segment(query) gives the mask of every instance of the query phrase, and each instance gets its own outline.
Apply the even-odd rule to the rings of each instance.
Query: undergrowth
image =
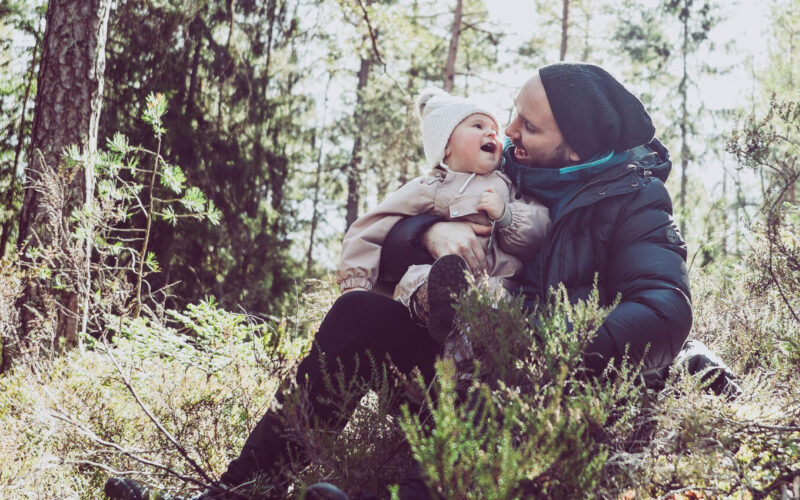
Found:
[[[800,211],[783,196],[799,177],[796,140],[779,142],[800,134],[800,105],[773,102],[773,109],[762,121],[750,120],[728,145],[745,166],[777,169],[777,182],[762,210],[763,222],[752,227],[752,246],[741,256],[722,258],[691,273],[695,322],[691,336],[708,344],[739,373],[743,394],[733,401],[709,393],[701,382],[675,367],[662,390],[638,384],[635,366],[619,362],[598,380],[581,372],[580,355],[607,313],[594,302],[571,304],[563,290],[556,291],[553,306],[526,315],[519,300],[505,302],[473,289],[459,305],[460,325],[474,346],[478,361],[469,384],[459,383],[452,362],[440,361],[431,390],[413,378],[401,378],[380,360],[371,360],[373,392],[361,400],[365,387],[331,373],[327,381],[347,425],[340,434],[327,431],[310,418],[304,393],[288,383],[334,297],[332,283],[319,282],[297,299],[291,316],[262,318],[221,310],[211,297],[181,311],[165,310],[155,294],[138,295],[140,279],[146,289],[147,245],[125,257],[111,237],[99,242],[89,284],[80,290],[90,306],[78,348],[63,353],[44,316],[38,334],[18,342],[20,315],[17,306],[25,274],[36,270],[9,259],[0,262],[0,333],[3,347],[16,349],[15,366],[0,375],[0,498],[100,498],[108,475],[135,477],[174,493],[194,494],[223,472],[263,413],[275,405],[278,386],[288,387],[285,421],[300,459],[287,464],[285,478],[263,478],[263,492],[278,482],[298,497],[307,484],[323,479],[335,482],[353,496],[362,490],[385,498],[398,495],[396,484],[413,457],[420,463],[430,489],[440,498],[593,498],[616,499],[750,498],[800,499],[800,249]],[[105,191],[108,213],[124,210],[113,189]]]
[[[800,387],[793,350],[768,348],[783,341],[792,326],[767,328],[776,319],[763,313],[770,296],[751,296],[746,282],[720,290],[712,278],[720,269],[708,269],[695,277],[696,336],[710,342],[742,376],[743,396],[735,402],[704,392],[698,381],[676,372],[663,391],[647,391],[625,372],[608,386],[575,375],[577,350],[601,317],[587,305],[583,339],[573,343],[556,335],[549,341],[536,340],[537,329],[513,329],[529,339],[529,358],[508,364],[487,355],[468,391],[466,406],[457,404],[453,365],[440,362],[435,388],[427,400],[428,412],[405,412],[399,420],[389,414],[401,388],[391,387],[367,397],[341,435],[327,435],[297,413],[295,432],[313,462],[311,468],[294,468],[294,494],[314,480],[331,479],[351,493],[367,491],[387,497],[414,455],[422,464],[432,488],[444,498],[695,498],[699,495],[711,498],[793,498],[800,466]],[[100,498],[104,480],[111,474],[133,476],[174,492],[189,493],[201,490],[202,477],[151,422],[125,385],[126,379],[142,401],[210,478],[218,477],[265,410],[273,403],[276,389],[308,347],[308,333],[314,331],[325,307],[314,308],[299,325],[287,319],[267,324],[220,310],[210,300],[173,315],[172,327],[140,320],[124,322],[109,346],[99,343],[84,351],[75,350],[57,359],[46,373],[20,366],[0,377],[0,497]],[[485,325],[519,326],[525,321],[514,303],[487,309]],[[475,291],[462,304],[466,314],[491,300]],[[314,299],[316,304],[329,304],[333,296],[327,284]],[[481,325],[475,322],[476,350],[490,347],[480,343]],[[742,341],[758,333],[766,338],[749,344]],[[541,323],[543,329],[558,330],[558,325]],[[512,367],[503,373],[495,363]]]

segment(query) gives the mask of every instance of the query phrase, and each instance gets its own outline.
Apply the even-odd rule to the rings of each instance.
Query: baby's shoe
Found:
[[[412,294],[410,299],[408,308],[412,319],[415,323],[422,327],[427,327],[429,322],[429,311],[428,282],[426,281],[421,284]]]
[[[438,342],[444,342],[453,329],[454,325],[455,313],[454,305],[457,298],[468,286],[467,277],[468,267],[464,259],[456,255],[446,255],[436,260],[432,266],[428,276],[426,293],[429,304],[428,326],[431,336]]]

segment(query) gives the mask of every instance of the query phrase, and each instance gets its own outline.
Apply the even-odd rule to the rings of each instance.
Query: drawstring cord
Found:
[[[491,230],[488,243],[487,250],[491,251],[493,246],[495,231],[496,220],[490,220],[491,224]],[[461,195],[468,185],[476,175],[476,173],[472,172],[460,188],[457,193]],[[438,164],[448,170],[450,170],[448,166],[442,161]]]
[[[475,177],[476,173],[472,173],[467,179],[461,187],[458,192],[458,194],[462,194],[472,179]]]

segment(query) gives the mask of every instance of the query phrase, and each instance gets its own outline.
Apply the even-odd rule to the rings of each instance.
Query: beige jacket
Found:
[[[492,247],[488,249],[489,237],[482,237],[487,256],[488,275],[503,278],[507,286],[514,286],[515,279],[522,268],[520,260],[515,255],[527,259],[532,257],[539,249],[550,226],[549,210],[543,204],[531,199],[515,200],[513,186],[509,178],[500,171],[479,175],[451,171],[439,165],[427,176],[414,179],[389,196],[375,208],[361,217],[350,227],[343,240],[341,257],[336,275],[340,290],[357,287],[371,290],[377,281],[381,251],[386,235],[399,220],[405,217],[423,214],[431,214],[443,217],[450,221],[466,221],[487,225],[492,225],[486,213],[476,209],[481,195],[489,186],[508,201],[512,216],[511,224],[503,228],[496,228]]]

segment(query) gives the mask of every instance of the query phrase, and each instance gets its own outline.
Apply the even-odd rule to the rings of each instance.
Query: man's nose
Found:
[[[504,133],[506,137],[507,137],[511,138],[514,131],[514,125],[517,120],[517,115],[515,112],[510,121],[504,130]]]
[[[514,135],[515,128],[514,127],[514,121],[513,121],[505,128],[504,133],[506,137],[513,137]]]

